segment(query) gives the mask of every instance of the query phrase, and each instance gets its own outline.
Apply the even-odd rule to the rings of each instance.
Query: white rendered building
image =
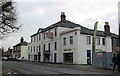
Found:
[[[28,46],[28,59],[31,61],[47,62],[58,63],[65,63],[82,64],[91,64],[92,58],[92,40],[93,30],[89,29],[78,24],[76,24],[70,21],[66,20],[66,17],[64,12],[62,12],[61,15],[61,20],[58,22],[52,25],[45,28],[39,28],[37,32],[31,36],[31,42]],[[111,33],[110,32],[110,27],[108,22],[105,22],[105,27],[104,25],[105,31],[97,31],[96,49],[96,51],[102,51],[111,52],[116,49],[118,45],[117,46],[118,35]],[[117,42],[114,42],[115,41]],[[116,45],[113,45],[114,44]]]
[[[13,58],[17,59],[18,58],[22,57],[26,60],[28,60],[28,43],[25,41],[24,41],[23,37],[21,37],[20,41],[21,42],[13,46],[13,50],[12,54]]]

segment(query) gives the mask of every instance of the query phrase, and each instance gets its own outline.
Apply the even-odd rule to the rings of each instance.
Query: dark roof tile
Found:
[[[56,27],[63,27],[70,28],[81,27],[81,34],[84,34],[93,35],[93,30],[91,29],[89,29],[80,25],[67,20],[64,22],[60,21],[54,24],[52,24],[52,25],[47,27],[40,32],[42,33]],[[102,31],[98,30],[97,32],[97,36],[105,36],[104,33],[104,31]],[[117,38],[119,36],[113,33],[111,33],[111,37],[113,37]],[[38,34],[39,33],[36,33],[31,36],[34,36]]]

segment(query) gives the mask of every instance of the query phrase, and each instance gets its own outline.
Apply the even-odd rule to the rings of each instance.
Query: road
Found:
[[[54,67],[45,65],[35,64],[30,64],[23,62],[19,62],[5,61],[7,62],[3,62],[2,66],[3,64],[3,69],[5,65],[6,66],[14,70],[16,73],[21,74],[104,74],[102,73],[93,72],[83,71],[70,69],[57,67],[58,68]]]

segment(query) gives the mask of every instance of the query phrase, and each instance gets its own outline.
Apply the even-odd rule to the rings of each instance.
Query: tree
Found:
[[[1,8],[0,13],[0,38],[1,38],[5,35],[6,37],[7,33],[10,33],[15,31],[19,29],[19,28],[20,27],[16,26],[17,20],[16,9],[14,5],[15,5],[15,2],[12,0],[2,0],[2,2],[0,4],[0,10]]]

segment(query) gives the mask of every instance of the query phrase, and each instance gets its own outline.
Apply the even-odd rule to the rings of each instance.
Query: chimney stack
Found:
[[[106,36],[110,36],[110,29],[109,22],[105,22],[105,24],[104,28],[105,34]]]
[[[65,12],[61,12],[61,22],[65,22],[66,20]]]
[[[20,42],[22,43],[24,41],[23,37],[21,37]]]

